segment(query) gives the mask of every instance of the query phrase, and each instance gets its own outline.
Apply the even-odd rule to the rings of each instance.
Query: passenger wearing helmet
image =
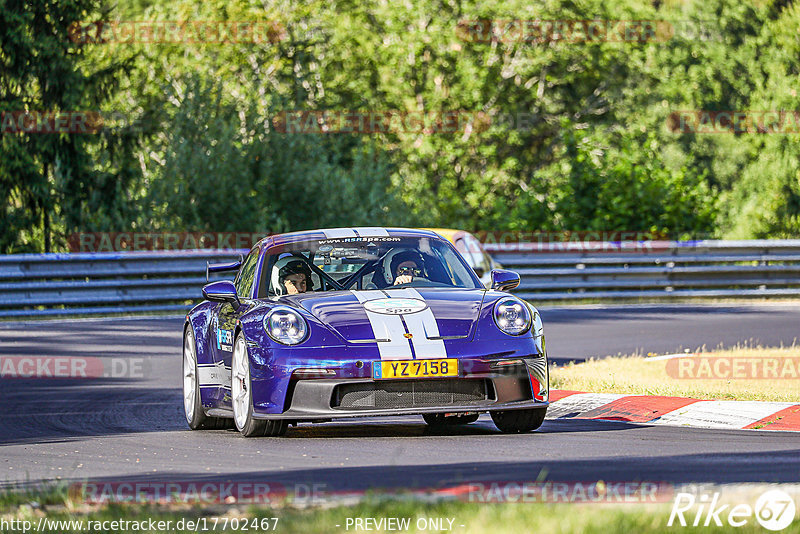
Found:
[[[306,292],[312,284],[311,279],[311,271],[307,264],[301,260],[296,260],[288,263],[279,270],[279,281],[280,285],[285,291],[289,295],[297,294]]]
[[[408,250],[396,254],[391,260],[391,274],[395,277],[393,285],[398,285],[412,282],[414,277],[420,277],[424,276],[424,261],[420,253],[416,251]]]

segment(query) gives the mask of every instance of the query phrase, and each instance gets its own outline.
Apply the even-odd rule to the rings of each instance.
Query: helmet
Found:
[[[270,292],[278,296],[286,294],[286,290],[284,284],[285,279],[294,274],[305,274],[308,286],[312,285],[312,272],[307,263],[303,260],[292,254],[284,254],[277,260],[272,268]]]
[[[305,262],[301,260],[296,260],[288,263],[279,269],[279,283],[283,286],[285,279],[292,275],[299,274],[305,275],[308,284],[311,280],[311,270]]]
[[[424,259],[421,253],[415,250],[409,249],[403,249],[405,250],[400,250],[393,254],[389,262],[390,270],[389,270],[387,279],[391,281],[395,278],[398,266],[404,262],[409,261],[413,261],[419,268],[424,270],[425,264]]]

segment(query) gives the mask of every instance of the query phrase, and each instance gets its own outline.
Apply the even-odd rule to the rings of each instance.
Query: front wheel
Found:
[[[547,408],[524,409],[501,411],[494,411],[490,412],[493,421],[499,430],[504,433],[525,433],[539,428],[545,419]]]
[[[237,336],[235,341],[232,359],[232,404],[235,426],[244,437],[263,436],[282,436],[289,426],[285,420],[258,420],[253,417],[253,404],[249,357],[247,352],[246,341],[241,331]]]

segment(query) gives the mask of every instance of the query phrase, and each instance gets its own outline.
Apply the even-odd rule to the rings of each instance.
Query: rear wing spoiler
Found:
[[[209,274],[213,272],[222,272],[233,271],[238,270],[241,266],[243,262],[243,257],[240,253],[239,259],[235,261],[231,262],[221,263],[213,263],[207,262],[206,273],[206,282],[210,281],[209,280]]]

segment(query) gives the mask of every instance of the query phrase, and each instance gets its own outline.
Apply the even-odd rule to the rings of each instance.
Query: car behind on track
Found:
[[[486,287],[491,287],[491,271],[497,269],[502,269],[502,265],[495,260],[486,250],[479,240],[472,234],[462,230],[450,229],[428,228],[450,241],[474,271]]]

